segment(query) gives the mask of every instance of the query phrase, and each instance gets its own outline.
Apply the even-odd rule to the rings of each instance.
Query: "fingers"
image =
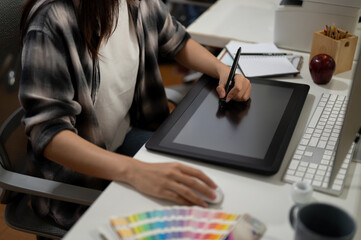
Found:
[[[181,171],[176,171],[167,177],[173,180],[178,184],[173,184],[172,188],[179,194],[183,197],[192,202],[198,205],[205,205],[204,201],[194,192],[194,190],[207,197],[213,199],[216,197],[213,191],[217,186],[212,180],[201,171],[190,167],[185,165],[176,163],[176,168]]]
[[[185,165],[181,165],[180,167],[182,172],[183,172],[188,175],[199,179],[212,188],[217,188],[217,186],[214,182],[214,181],[201,171],[201,170],[190,167]]]
[[[129,183],[142,192],[157,197],[173,201],[180,204],[187,205],[198,205],[204,207],[208,206],[206,202],[194,191],[196,191],[211,199],[216,197],[212,189],[218,187],[212,180],[201,171],[180,163],[172,162],[174,163],[153,163],[155,164],[140,162],[136,162],[136,167],[135,168],[138,174],[134,174]]]
[[[164,192],[164,199],[165,199],[178,203],[178,204],[183,205],[189,206],[194,205],[193,203],[182,197],[178,194],[175,192],[171,190],[168,190]]]
[[[196,193],[196,192],[211,199],[213,199],[216,197],[213,191],[213,187],[211,188],[199,180],[195,178],[187,176],[188,175],[182,175],[184,176],[180,176],[180,178],[176,180],[179,184],[181,184],[178,189],[179,193],[187,199],[193,202],[194,201],[198,204],[203,203],[199,201],[200,196]]]
[[[174,182],[170,182],[170,188],[168,193],[167,193],[170,198],[172,198],[168,200],[171,200],[181,204],[188,205],[196,205],[204,207],[208,207],[208,204],[190,188],[180,183]]]
[[[231,99],[237,101],[247,101],[250,97],[252,89],[252,87],[248,79],[246,78],[242,75],[237,75],[236,74],[234,83],[235,82],[234,86],[230,91],[227,96],[226,102],[227,101],[228,103]]]
[[[218,94],[219,98],[224,98],[226,96],[225,87],[224,85],[219,84],[216,89],[216,90]]]
[[[234,85],[227,95],[226,102],[229,102],[230,100],[241,101],[247,101],[250,97],[252,89],[252,87],[249,80],[242,75],[240,74],[236,74],[234,78]],[[220,98],[224,98],[226,95],[225,89],[225,85],[220,81],[219,85],[216,89],[217,92]]]

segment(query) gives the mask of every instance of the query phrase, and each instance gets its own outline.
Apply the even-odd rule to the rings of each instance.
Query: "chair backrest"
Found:
[[[1,0],[0,3],[0,71],[0,124],[4,121],[7,116],[17,108],[19,107],[19,103],[17,97],[19,79],[20,79],[20,39],[20,22],[22,5],[24,4],[25,0]]]
[[[20,123],[24,113],[23,109],[19,108],[8,117],[3,124],[0,129],[0,163],[2,167],[8,170],[19,173],[27,173],[26,150],[27,138],[24,131],[24,126]],[[11,191],[3,190],[0,195],[0,203],[7,203],[11,198],[13,194]]]
[[[1,34],[0,43],[0,60],[1,58],[0,67],[0,71],[1,77],[5,74],[4,69],[10,70],[15,64],[15,62],[18,57],[18,53],[20,45],[20,24],[21,10],[23,3],[24,5],[25,0],[1,0],[0,6],[0,36]]]
[[[24,161],[26,153],[26,139],[23,128],[20,123],[20,116],[23,112],[19,110],[15,115],[12,115],[13,119],[5,123],[6,119],[19,107],[18,94],[18,89],[21,70],[20,63],[20,26],[21,10],[25,0],[1,0],[0,3],[0,85],[0,126],[2,123],[0,142],[0,162],[3,167],[9,170],[16,171],[22,173],[26,171],[24,166],[27,166]],[[1,191],[0,200],[1,202],[9,196],[8,191]]]

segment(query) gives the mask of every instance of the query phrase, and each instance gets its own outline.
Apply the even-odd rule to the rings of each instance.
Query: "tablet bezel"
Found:
[[[217,80],[205,75],[203,75],[175,109],[172,113],[157,130],[145,145],[147,149],[189,158],[204,162],[255,172],[260,174],[269,175],[275,174],[279,169],[301,112],[310,87],[304,84],[300,84],[278,81],[262,78],[252,78],[251,81],[258,84],[279,86],[293,89],[291,96],[283,114],[264,158],[257,158],[217,151],[176,143],[172,141],[184,127],[185,123],[189,120],[211,90],[205,86],[208,84],[216,86]]]

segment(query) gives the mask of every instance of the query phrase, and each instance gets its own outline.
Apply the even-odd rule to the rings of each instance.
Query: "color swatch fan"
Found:
[[[128,240],[135,239],[149,240],[168,239],[225,239],[227,237],[241,217],[241,215],[228,213],[217,210],[206,209],[198,207],[170,207],[143,212],[123,217],[114,217],[110,219],[111,225],[121,240],[122,239]]]

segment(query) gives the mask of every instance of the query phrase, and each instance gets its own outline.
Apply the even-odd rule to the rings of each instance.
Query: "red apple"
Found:
[[[334,59],[330,56],[326,54],[319,54],[314,56],[311,60],[309,64],[309,68],[313,81],[317,84],[324,84],[328,83],[331,79],[335,70],[335,64],[336,66]]]

